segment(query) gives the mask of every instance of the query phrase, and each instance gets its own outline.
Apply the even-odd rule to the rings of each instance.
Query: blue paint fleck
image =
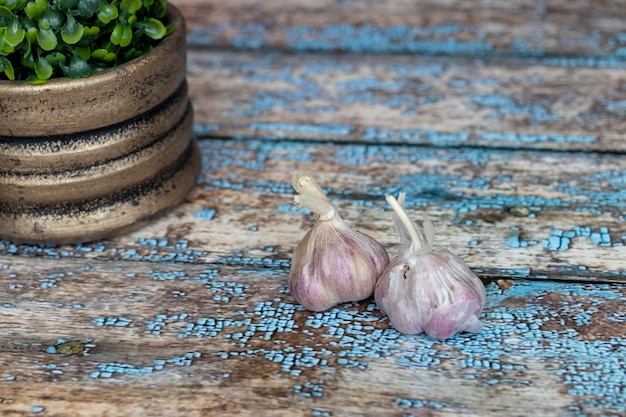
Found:
[[[294,213],[300,211],[294,204],[279,204],[277,207],[277,212],[282,213]]]
[[[320,380],[315,383],[310,382],[306,382],[302,385],[298,384],[293,387],[296,394],[303,397],[323,397],[324,393],[324,380]]]
[[[220,126],[217,124],[204,124],[194,123],[193,128],[193,132],[197,137],[207,136],[212,133],[219,130]]]
[[[510,247],[517,248],[524,248],[524,247],[536,245],[538,242],[534,240],[526,240],[520,239],[519,235],[515,234],[508,237],[506,241],[506,245]]]
[[[554,251],[564,251],[569,249],[570,238],[564,236],[562,231],[558,230],[552,230],[550,237],[542,242],[543,245],[546,249]]]
[[[216,209],[201,209],[203,210],[199,210],[194,213],[194,217],[203,219],[204,220],[209,221],[213,219],[216,213]]]
[[[350,91],[366,91],[379,89],[387,91],[392,90],[401,90],[407,88],[406,83],[399,81],[389,81],[369,76],[358,79],[352,79],[348,81],[342,81],[337,83],[337,87],[340,89]]]
[[[132,319],[124,317],[97,317],[92,319],[92,323],[99,327],[103,326],[126,327],[132,323]]]

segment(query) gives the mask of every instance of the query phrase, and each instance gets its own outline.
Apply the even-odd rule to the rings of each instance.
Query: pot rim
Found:
[[[13,81],[0,79],[0,106],[3,110],[0,114],[0,136],[33,138],[32,137],[73,133],[111,125],[141,114],[156,106],[176,90],[184,79],[186,74],[186,27],[184,17],[174,5],[168,3],[167,10],[168,22],[174,26],[173,31],[152,49],[141,56],[120,65],[77,79],[62,77],[51,79],[46,84],[32,85],[23,80]]]

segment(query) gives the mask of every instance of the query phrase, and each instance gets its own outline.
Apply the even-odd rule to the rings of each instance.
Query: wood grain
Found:
[[[109,240],[73,245],[20,245],[0,240],[0,416],[287,416],[306,417],[371,416],[621,416],[625,414],[626,320],[626,163],[624,159],[624,5],[622,1],[542,2],[341,0],[335,1],[174,0],[188,19],[188,80],[195,110],[195,132],[200,139],[204,167],[197,186],[177,211],[133,233]],[[290,297],[286,284],[292,251],[316,219],[294,209],[291,177],[299,170],[311,171],[349,225],[378,239],[393,256],[398,243],[384,195],[406,191],[409,214],[418,222],[426,211],[435,224],[436,242],[463,257],[487,286],[487,304],[481,317],[486,327],[479,334],[461,334],[444,342],[396,333],[372,299],[341,305],[322,313],[307,312]]]
[[[516,59],[474,59],[384,55],[341,55],[331,54],[289,55],[270,53],[241,53],[200,50],[189,54],[189,78],[191,96],[194,101],[198,134],[225,137],[271,137],[283,139],[329,140],[350,142],[427,144],[437,146],[472,146],[564,150],[585,150],[622,153],[626,150],[624,108],[624,88],[626,78],[622,69],[549,66]]]
[[[205,415],[253,415],[263,409],[264,415],[291,416],[330,415],[334,416],[405,415],[527,415],[531,409],[548,416],[566,415],[574,409],[585,410],[586,415],[613,415],[610,410],[619,410],[624,380],[612,368],[622,365],[624,338],[616,335],[625,309],[619,299],[626,296],[624,287],[518,281],[504,292],[494,283],[487,285],[489,302],[483,314],[486,327],[482,334],[458,336],[444,344],[421,336],[402,336],[392,329],[371,301],[343,305],[324,313],[310,313],[298,306],[285,291],[285,275],[256,268],[207,267],[168,263],[65,260],[61,269],[58,260],[1,257],[0,275],[0,399],[0,414],[6,416],[46,415],[50,416]],[[79,354],[59,355],[60,339],[85,342],[90,346]],[[590,380],[580,387],[576,377]],[[515,398],[515,409],[508,398]]]
[[[184,10],[189,23],[190,42],[194,45],[244,49],[273,48],[294,51],[329,51],[432,54],[486,56],[533,56],[588,57],[613,62],[623,57],[626,27],[623,1],[596,0],[581,2],[562,0],[543,2],[527,0],[511,2],[500,2],[488,0],[447,1],[427,0],[385,0],[381,1],[359,0],[344,1],[338,0],[273,0],[269,1],[239,0],[224,2],[217,0],[172,0]]]
[[[468,262],[481,276],[625,282],[624,265],[626,235],[623,157],[618,155],[452,148],[418,148],[406,145],[327,144],[252,140],[203,140],[201,144],[204,156],[203,172],[198,187],[183,206],[162,221],[115,240],[79,245],[41,247],[0,243],[0,253],[60,257],[165,261],[197,263],[264,266],[286,271],[292,251],[314,221],[313,216],[296,213],[290,179],[299,170],[310,171],[327,190],[345,220],[355,228],[371,235],[385,245],[392,254],[398,241],[383,195],[403,191],[407,193],[407,204],[416,222],[426,210],[435,224],[438,245],[448,247]],[[529,212],[520,217],[518,210]]]

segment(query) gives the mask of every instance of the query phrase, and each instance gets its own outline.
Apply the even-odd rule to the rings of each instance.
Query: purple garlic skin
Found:
[[[343,302],[358,301],[369,297],[373,294],[377,279],[389,262],[388,254],[382,245],[372,238],[349,227],[337,213],[331,219],[319,220],[298,245],[294,251],[288,281],[289,292],[304,307],[313,311],[323,311]]]
[[[375,288],[375,300],[380,309],[387,314],[393,327],[404,334],[417,334],[425,332],[431,337],[439,340],[447,339],[462,331],[471,332],[481,332],[482,326],[479,317],[486,301],[486,292],[483,284],[462,260],[447,249],[433,249],[434,230],[427,217],[424,222],[424,231],[408,219],[403,207],[405,194],[401,193],[400,197],[394,208],[394,222],[402,241],[397,256],[393,258],[379,279]]]
[[[417,334],[425,332],[431,337],[442,340],[450,338],[460,331],[481,332],[482,326],[479,317],[484,305],[486,297],[484,286],[461,259],[449,251],[444,249],[416,256],[412,265],[399,257],[394,257],[378,281],[375,290],[375,299],[380,309],[387,314],[393,327],[404,334]]]

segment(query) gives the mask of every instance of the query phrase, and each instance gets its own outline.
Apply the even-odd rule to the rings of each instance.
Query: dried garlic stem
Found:
[[[413,223],[410,219],[404,207],[398,203],[398,201],[391,195],[386,195],[385,198],[392,208],[394,212],[398,218],[404,226],[413,244],[415,250],[419,250],[423,247],[424,243],[420,237]],[[404,193],[400,193],[400,198],[402,198]]]
[[[325,198],[323,199],[316,196],[305,193],[294,197],[295,203],[298,208],[305,208],[311,211],[319,216],[319,220],[324,221],[329,220],[336,215],[336,211],[333,205]]]
[[[320,186],[319,186],[310,174],[303,172],[298,172],[293,178],[292,185],[298,193],[303,195],[307,194],[313,196],[326,200],[329,200]]]
[[[303,172],[299,172],[292,178],[292,184],[295,190],[300,194],[294,198],[296,206],[300,208],[305,208],[310,210],[314,213],[318,215],[321,221],[329,220],[335,216],[336,210],[321,188],[316,182],[311,175]]]

